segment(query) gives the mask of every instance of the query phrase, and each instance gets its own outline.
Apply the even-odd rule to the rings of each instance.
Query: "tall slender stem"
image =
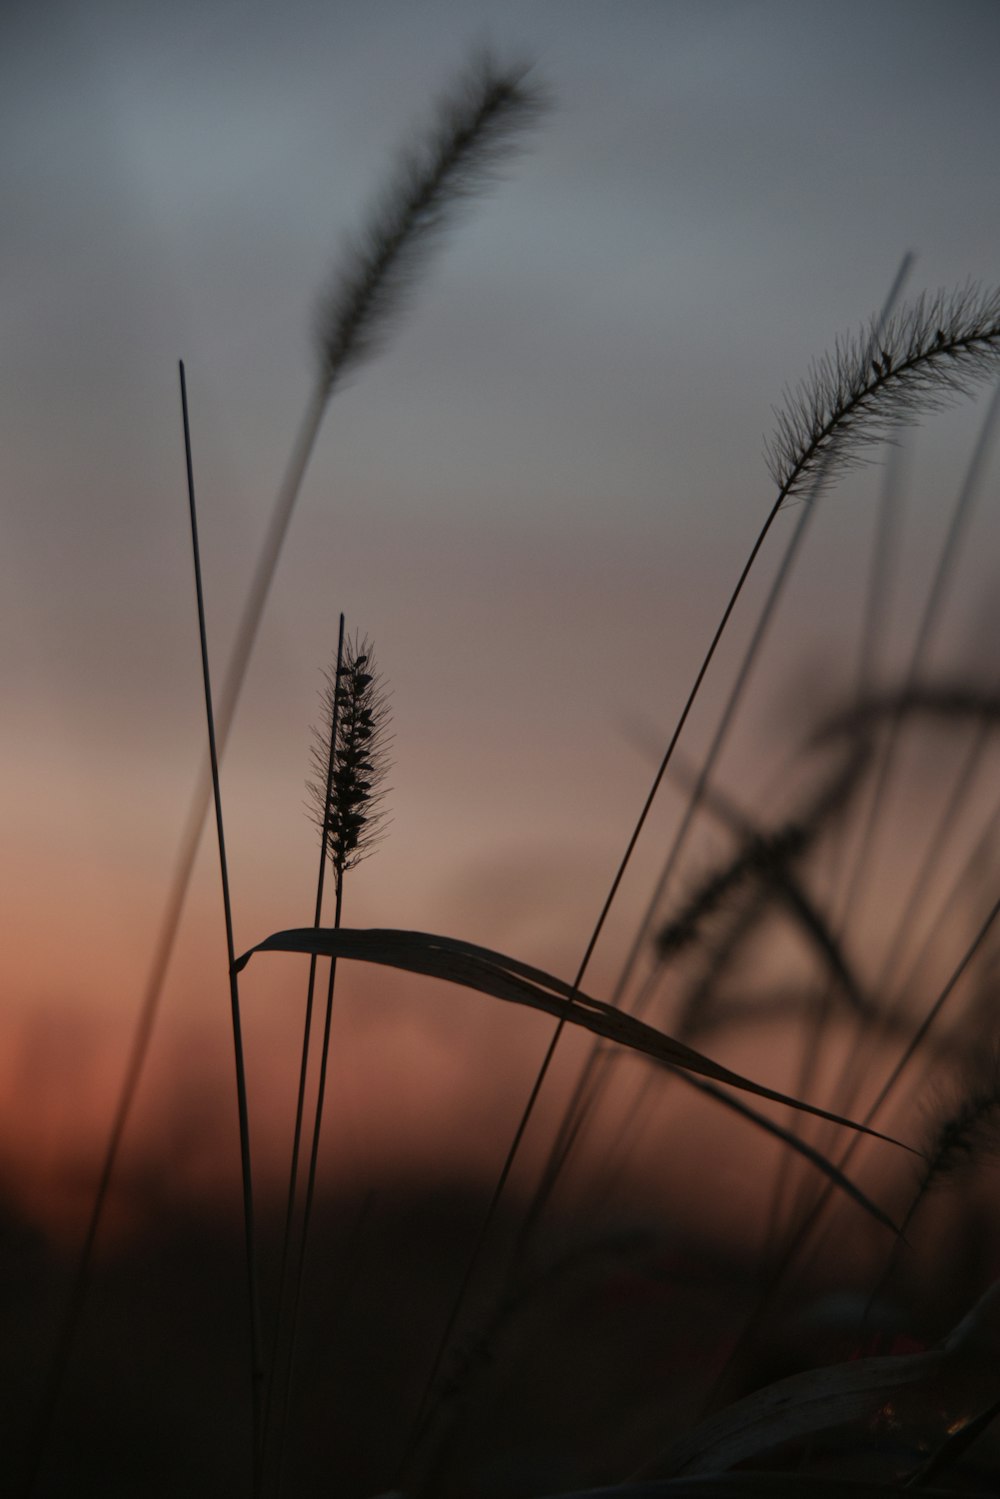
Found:
[[[279,1281],[279,1303],[274,1336],[271,1375],[265,1412],[265,1427],[268,1419],[278,1361],[279,1345],[286,1300],[288,1264],[291,1244],[305,1105],[317,962],[316,955],[310,955],[310,961],[299,1080]],[[339,719],[344,648],[345,616],[341,612],[339,619],[336,671],[330,727],[331,754],[328,759],[324,804],[326,811],[321,834],[314,914],[314,928],[321,925],[329,833],[329,819]],[[286,1378],[278,1463],[287,1419],[288,1383]]]
[[[326,1091],[337,961],[334,957],[330,959],[318,1086],[297,1268],[290,1318],[289,1339],[283,1400],[284,1404],[278,1455],[278,1490],[280,1494],[285,1438],[287,1427],[302,1290],[304,1281],[309,1232],[314,1204],[322,1121]],[[337,870],[334,928],[339,930],[342,919],[343,871]]]
[[[821,459],[813,474],[804,505],[785,549],[741,662],[718,725],[651,896],[629,948],[610,1000],[620,1005],[651,931],[655,918],[724,745],[826,480],[826,459]],[[588,1057],[563,1116],[540,1183],[523,1225],[515,1258],[521,1257],[580,1130],[574,1118],[579,1109],[593,1106],[600,1088],[600,1078],[592,1082],[600,1052],[595,1046]],[[619,880],[679,739],[695,697],[750,570],[779,509],[798,482],[799,468],[794,468],[780,490],[734,590],[670,742],[619,874]],[[902,258],[875,327],[884,328],[898,300],[914,260],[909,251]],[[641,1013],[655,989],[651,975],[633,1008],[636,1014]],[[607,912],[607,904],[584,960],[586,966]],[[543,1068],[547,1066],[560,1034],[558,1027]]]
[[[42,1401],[36,1440],[25,1495],[33,1494],[86,1299],[98,1236],[126,1129],[146,1061],[212,795],[212,776],[209,756],[201,767],[188,809],[138,1015],[66,1310],[61,1324]],[[332,386],[325,378],[316,385],[296,441],[260,553],[220,695],[216,723],[217,759],[224,753],[264,607],[288,525],[315,442]]]
[[[218,749],[223,753],[282,546],[329,399],[347,371],[355,368],[378,348],[393,317],[406,303],[405,293],[435,241],[443,235],[459,207],[491,181],[492,170],[516,142],[518,131],[539,113],[543,102],[540,93],[526,85],[522,70],[497,71],[490,64],[475,67],[457,96],[443,100],[435,127],[421,152],[407,156],[390,192],[378,206],[362,242],[368,248],[352,257],[329,297],[322,333],[322,363],[268,526],[237,631],[236,642],[218,700]],[[210,772],[203,766],[191,800],[139,1010],[65,1317],[61,1324],[41,1406],[38,1437],[27,1492],[32,1494],[84,1305],[99,1230],[128,1121],[146,1061],[211,796]]]
[[[807,446],[787,466],[775,497],[729,597],[660,762],[598,916],[572,984],[569,1006],[581,987],[593,955],[686,723],[748,578],[775,521],[786,500],[806,483],[818,496],[830,464],[826,453],[841,421],[863,406],[874,388],[867,385],[854,393],[814,431]],[[426,1428],[425,1415],[437,1375],[464,1303],[507,1182],[565,1028],[566,1018],[562,1015],[556,1025],[504,1161],[427,1378],[403,1462],[407,1465]],[[908,252],[901,261],[875,330],[884,324],[900,293],[913,260]]]
[[[191,533],[212,786],[224,910],[236,1075],[250,1323],[254,1493],[258,1494],[262,1435],[263,1362],[257,1277],[254,1213],[246,1074],[233,934],[232,910],[225,842],[217,745],[209,662],[202,576],[198,532],[185,370],[182,360],[179,367]]]

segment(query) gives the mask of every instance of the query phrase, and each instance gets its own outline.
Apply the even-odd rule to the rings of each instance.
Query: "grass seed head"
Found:
[[[380,801],[386,789],[389,711],[387,690],[377,669],[373,649],[367,638],[345,641],[342,660],[329,671],[323,696],[325,723],[323,730],[314,732],[313,758],[314,778],[307,783],[313,813],[338,879],[363,858],[384,832],[386,817]]]
[[[331,387],[379,347],[395,316],[404,309],[407,293],[465,202],[487,190],[518,146],[524,131],[542,114],[547,102],[544,92],[529,80],[525,66],[499,67],[486,53],[475,56],[453,91],[439,100],[431,127],[419,143],[402,155],[395,173],[360,234],[348,244],[339,274],[322,301],[316,325],[323,380]]]
[[[807,378],[785,396],[784,408],[776,412],[776,433],[764,450],[770,472],[783,498],[815,492],[864,460],[871,446],[892,437],[899,428],[973,390],[982,381],[1000,376],[1000,289],[984,289],[971,284],[958,291],[923,295],[882,322],[877,317],[814,363]]]

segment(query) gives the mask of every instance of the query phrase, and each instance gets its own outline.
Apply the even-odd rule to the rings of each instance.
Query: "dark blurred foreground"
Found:
[[[700,1243],[691,1233],[643,1225],[641,1209],[630,1226],[553,1218],[516,1288],[503,1288],[501,1275],[520,1217],[511,1207],[494,1235],[497,1248],[444,1370],[444,1392],[414,1464],[399,1470],[434,1351],[482,1219],[487,1189],[410,1184],[319,1204],[304,1291],[285,1463],[285,1495],[370,1496],[398,1485],[451,1499],[541,1494],[624,1479],[688,1429],[712,1400],[716,1382],[769,1278],[761,1258]],[[250,1402],[241,1225],[225,1213],[173,1203],[102,1254],[35,1492],[40,1496],[213,1496],[249,1493]],[[866,1328],[861,1325],[867,1288],[840,1283],[835,1261],[792,1286],[739,1351],[725,1387],[725,1400],[803,1367],[838,1362],[862,1352],[919,1350],[944,1335],[985,1288],[997,1266],[992,1223],[981,1215],[952,1228],[947,1244],[948,1272],[898,1276]],[[0,1220],[3,1314],[2,1381],[5,1493],[21,1494],[56,1329],[68,1295],[70,1261],[8,1205]],[[265,1321],[273,1326],[279,1216],[265,1217],[262,1235]],[[989,1433],[977,1447],[979,1465],[991,1460]]]

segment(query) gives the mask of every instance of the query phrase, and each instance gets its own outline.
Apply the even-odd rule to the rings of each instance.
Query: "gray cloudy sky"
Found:
[[[188,365],[213,649],[221,662],[313,373],[313,311],[341,244],[473,45],[532,60],[555,105],[501,185],[472,210],[435,263],[386,351],[330,410],[270,604],[226,773],[241,934],[300,918],[313,872],[301,790],[319,672],[335,644],[337,612],[373,635],[395,698],[392,834],[357,880],[354,920],[454,930],[558,965],[579,952],[649,777],[626,720],[670,724],[772,494],[761,448],[783,386],[882,302],[904,251],[917,254],[910,289],[1000,279],[1000,198],[995,191],[1000,10],[992,0],[715,0],[515,3],[511,0],[144,4],[93,2],[6,5],[0,27],[0,506],[0,633],[5,704],[0,805],[8,862],[4,915],[13,1056],[30,1017],[70,1003],[120,1021],[132,1013],[202,738],[176,390],[178,356]],[[786,652],[856,614],[871,483],[862,479],[817,542]],[[974,406],[932,424],[914,463],[913,559],[933,556],[943,485],[954,487],[978,420]],[[998,521],[985,505],[955,629],[988,597]],[[35,959],[51,911],[60,911],[73,961]]]

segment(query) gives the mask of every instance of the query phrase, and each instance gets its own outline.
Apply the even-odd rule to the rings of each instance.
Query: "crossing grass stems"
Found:
[[[816,873],[881,776],[882,791],[863,816],[878,819],[892,755],[930,720],[961,747],[970,725],[987,737],[1000,721],[995,687],[975,679],[933,678],[922,667],[900,684],[875,685],[828,717],[798,749],[814,785],[805,801],[753,815],[706,776],[688,775],[689,792],[732,845],[717,865],[652,904],[634,950],[650,967],[640,1007],[648,1013],[666,973],[679,991],[676,1032],[630,1011],[624,984],[610,1005],[584,990],[587,967],[649,812],[737,599],[781,509],[794,499],[817,507],[844,475],[927,414],[1000,378],[1000,293],[970,285],[903,301],[835,345],[787,396],[766,455],[775,495],[662,757],[576,974],[570,982],[456,937],[394,930],[356,931],[342,925],[345,874],[383,839],[388,706],[369,641],[342,628],[310,785],[322,852],[313,925],[271,934],[240,958],[229,948],[234,1015],[238,1015],[238,977],[249,963],[282,962],[282,953],[309,953],[310,971],[294,1141],[273,1337],[253,1333],[254,1493],[280,1492],[283,1437],[294,1392],[295,1336],[316,1174],[338,963],[360,961],[425,975],[500,1003],[541,1010],[557,1022],[436,1346],[431,1349],[397,1479],[408,1496],[461,1492],[454,1465],[484,1371],[483,1349],[502,1344],[512,1325],[529,1340],[533,1311],[590,1251],[585,1246],[547,1264],[532,1259],[535,1237],[574,1145],[588,1128],[596,1138],[585,1170],[604,1152],[607,1170],[626,1153],[646,1100],[683,1082],[781,1145],[807,1174],[789,1220],[773,1215],[765,1256],[770,1275],[756,1320],[837,1200],[881,1235],[880,1265],[855,1315],[860,1358],[820,1366],[740,1396],[719,1384],[715,1407],[654,1449],[638,1440],[631,1474],[592,1473],[588,1493],[615,1495],[867,1495],[920,1486],[929,1493],[994,1492],[999,1473],[978,1456],[998,1404],[996,1288],[987,1286],[955,1333],[920,1351],[886,1354],[865,1351],[873,1316],[904,1270],[929,1202],[973,1177],[997,1149],[997,1070],[979,1062],[995,1033],[988,1003],[958,1004],[989,946],[998,906],[992,903],[920,1021],[888,969],[872,978],[816,891]],[[479,57],[439,107],[424,142],[406,156],[321,304],[317,385],[261,556],[213,728],[211,690],[205,677],[214,760],[224,747],[260,617],[322,413],[335,389],[381,346],[460,205],[490,185],[546,102],[526,71]],[[765,1087],[698,1050],[731,1028],[774,1024],[806,1026],[820,1052],[847,1028],[877,1057],[891,1047],[951,1088],[924,1148],[905,1150],[865,1118]],[[625,1048],[651,1068],[624,1130],[600,1130],[593,1057],[572,1105],[499,1297],[479,1327],[466,1325],[463,1353],[453,1344],[516,1154],[564,1028],[589,1030],[603,1068]],[[41,1474],[68,1351],[76,1335],[104,1198],[149,1038],[206,805],[201,791],[192,812],[71,1307],[48,1384],[28,1494]],[[760,936],[792,926],[807,938],[816,981],[787,992],[739,992]],[[856,1144],[875,1135],[901,1180],[916,1178],[908,1201],[884,1201],[852,1179],[849,1156],[810,1141],[804,1122],[817,1116]],[[329,963],[319,1082],[304,1202],[298,1202],[314,987],[322,962]],[[968,901],[983,867],[981,847],[960,872],[948,901]],[[890,1407],[914,1427],[907,1441],[889,1442],[882,1416]],[[323,870],[333,871],[335,915],[323,925]],[[546,1493],[529,1464],[509,1492]],[[861,1452],[827,1435],[846,1428],[865,1434]],[[899,1066],[878,1094],[882,1113],[903,1072]],[[760,1108],[761,1098],[787,1106],[785,1124]],[[586,1456],[576,1452],[566,1471],[587,1473]],[[257,1255],[247,1203],[250,1269]],[[836,1096],[857,1098],[857,1077]],[[298,1212],[297,1272],[292,1229]]]

